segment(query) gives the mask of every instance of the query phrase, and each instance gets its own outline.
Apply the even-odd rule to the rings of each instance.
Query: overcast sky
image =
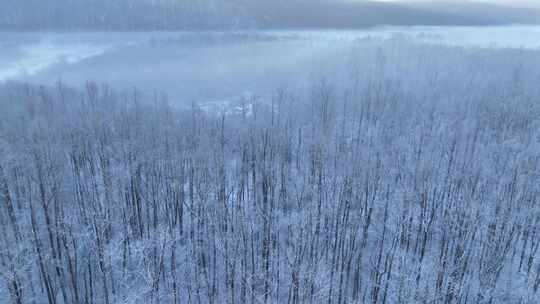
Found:
[[[479,2],[492,3],[512,6],[540,7],[540,0],[377,0],[375,1],[394,2],[409,2],[413,1],[422,2],[447,2],[445,3],[452,2]]]

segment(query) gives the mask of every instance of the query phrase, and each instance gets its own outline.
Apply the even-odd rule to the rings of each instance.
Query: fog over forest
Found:
[[[0,303],[13,304],[282,304],[319,303],[334,304],[537,304],[540,290],[540,10],[523,2],[428,1],[276,0],[3,0],[0,4]]]

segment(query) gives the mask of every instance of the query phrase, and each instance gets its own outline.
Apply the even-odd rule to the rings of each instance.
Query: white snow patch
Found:
[[[36,44],[25,46],[21,48],[23,56],[13,61],[9,62],[4,66],[0,66],[0,81],[3,81],[23,76],[33,75],[50,67],[58,63],[75,64],[89,58],[101,55],[111,48],[111,46],[105,45],[77,44],[55,44],[47,42],[41,42]]]

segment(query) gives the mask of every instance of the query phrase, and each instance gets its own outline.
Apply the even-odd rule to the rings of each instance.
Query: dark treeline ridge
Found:
[[[399,5],[372,1],[322,0],[189,0],[56,0],[52,1],[34,0],[3,0],[0,6],[0,30],[30,31],[35,30],[91,30],[114,31],[180,30],[274,29],[285,28],[360,28],[381,25],[489,25],[519,23],[540,23],[540,12],[529,9],[511,9],[492,5],[447,3],[439,5],[422,5],[414,3],[403,3]]]
[[[194,29],[201,30],[228,29],[238,27],[249,27],[252,22],[252,18],[243,14],[245,0],[205,0],[193,1],[181,0],[177,1],[163,0],[64,0],[45,1],[39,0],[2,0],[0,15],[0,29],[29,31],[38,30],[94,30],[109,31],[164,30],[187,30]]]
[[[540,287],[540,154],[540,90],[537,84],[540,61],[538,51],[466,49],[389,43],[380,45],[364,43],[352,52],[347,84],[315,80],[305,93],[280,88],[269,100],[246,99],[224,113],[206,113],[196,105],[179,110],[160,95],[146,96],[137,91],[119,92],[93,82],[78,90],[58,84],[47,88],[9,82],[0,88],[0,302],[18,304],[109,303],[537,303]]]

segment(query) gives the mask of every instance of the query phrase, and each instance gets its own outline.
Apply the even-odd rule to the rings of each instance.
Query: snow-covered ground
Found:
[[[60,64],[74,65],[88,58],[104,54],[111,46],[84,43],[78,44],[56,44],[49,41],[39,41],[39,42],[27,45],[21,45],[19,52],[19,56],[4,61],[0,70],[0,80],[19,79],[34,75],[47,69],[55,65]]]

